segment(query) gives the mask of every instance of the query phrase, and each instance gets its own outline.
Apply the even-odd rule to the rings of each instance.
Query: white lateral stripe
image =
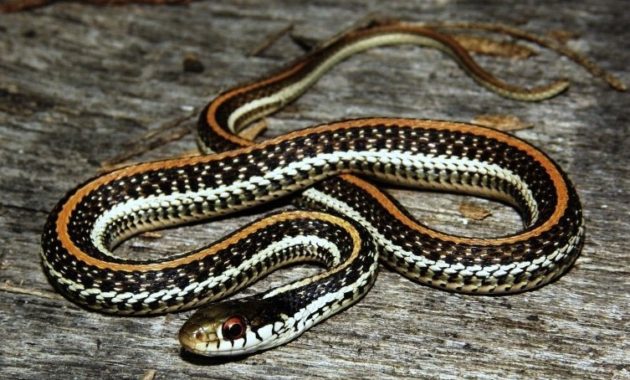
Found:
[[[74,292],[78,292],[83,297],[95,294],[98,300],[110,299],[112,303],[119,303],[126,299],[129,304],[141,302],[147,304],[156,301],[165,301],[174,297],[182,297],[192,292],[198,293],[200,289],[209,289],[231,278],[280,251],[296,246],[317,246],[328,252],[332,257],[332,265],[338,265],[341,261],[341,254],[336,244],[328,240],[315,236],[298,235],[293,237],[287,237],[270,245],[236,267],[229,268],[217,276],[211,277],[202,282],[192,282],[184,290],[177,287],[166,288],[152,294],[146,291],[135,293],[126,292],[122,293],[115,291],[104,292],[97,287],[87,288],[82,284],[68,279],[53,269],[47,261],[43,261],[50,272],[61,283],[69,287]]]
[[[503,265],[495,264],[487,266],[474,265],[467,267],[460,263],[452,265],[442,260],[432,260],[424,256],[414,254],[395,244],[384,236],[357,211],[346,203],[340,200],[313,188],[309,188],[301,194],[318,203],[323,204],[356,221],[367,229],[377,242],[395,255],[403,258],[409,262],[414,262],[418,268],[424,268],[428,267],[436,271],[444,269],[444,272],[448,274],[460,273],[467,276],[487,277],[491,275],[498,277],[505,275],[509,273],[514,275],[526,271],[530,271],[539,267],[547,267],[563,258],[567,253],[576,243],[580,236],[576,236],[569,240],[567,245],[557,250],[553,253],[547,256],[543,262],[533,263],[529,261],[525,261]]]
[[[203,188],[196,192],[191,191],[179,193],[152,195],[148,197],[128,200],[120,203],[105,212],[95,221],[91,233],[92,242],[105,254],[113,255],[103,243],[107,226],[116,221],[130,214],[137,214],[139,209],[157,209],[166,205],[173,205],[188,204],[190,199],[203,203],[221,196],[228,197],[232,194],[238,194],[253,184],[268,182],[274,180],[282,182],[286,178],[291,176],[287,173],[298,171],[305,171],[305,168],[338,161],[356,162],[374,160],[385,165],[396,159],[413,165],[405,168],[408,172],[414,168],[454,167],[471,173],[489,171],[501,174],[510,183],[519,188],[529,206],[535,221],[538,214],[537,206],[530,189],[526,186],[520,177],[512,172],[497,165],[470,159],[418,154],[393,150],[381,150],[377,151],[351,151],[328,153],[302,159],[270,171],[263,176],[254,176],[241,181],[237,181],[230,185],[223,185],[213,188]]]

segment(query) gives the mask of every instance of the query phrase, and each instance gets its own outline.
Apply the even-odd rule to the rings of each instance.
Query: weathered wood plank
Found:
[[[151,132],[170,122],[193,128],[192,112],[221,90],[271,71],[303,52],[285,35],[256,57],[248,54],[267,37],[293,24],[293,33],[322,40],[370,12],[420,21],[445,20],[501,21],[539,32],[562,30],[578,33],[569,45],[586,53],[627,82],[630,78],[626,63],[630,58],[629,18],[624,1],[554,2],[538,8],[523,2],[408,2],[366,3],[358,1],[301,3],[277,0],[265,2],[196,2],[188,6],[128,6],[111,8],[62,3],[27,13],[0,15],[0,331],[0,378],[139,378],[148,370],[155,370],[157,378],[213,377],[220,378],[338,377],[519,378],[630,378],[630,362],[627,234],[630,229],[630,171],[629,94],[613,91],[567,60],[545,51],[528,61],[478,58],[490,70],[517,83],[540,82],[559,76],[569,77],[574,85],[567,94],[540,104],[525,104],[502,99],[477,86],[439,52],[408,47],[376,49],[342,63],[296,103],[269,119],[269,135],[341,118],[382,115],[469,121],[479,114],[514,115],[535,127],[515,133],[541,147],[564,167],[578,187],[584,205],[588,234],[583,253],[574,269],[557,282],[537,291],[509,297],[472,297],[446,293],[417,285],[383,268],[374,289],[358,305],[320,325],[289,345],[232,363],[212,364],[180,353],[175,335],[188,313],[152,318],[119,318],[85,311],[53,292],[39,266],[39,237],[47,212],[69,188],[98,172],[100,164],[117,156]],[[396,197],[424,222],[449,232],[489,236],[516,231],[520,222],[514,211],[495,203],[460,196],[392,190]],[[234,219],[164,232],[162,239],[136,238],[121,249],[129,255],[176,252],[206,243],[257,216],[254,212]],[[177,155],[194,149],[194,135],[190,134],[134,159],[141,160]],[[276,274],[247,292],[253,292],[313,272],[314,268],[296,268]],[[493,215],[481,221],[467,221],[457,210],[463,200],[488,208]],[[203,73],[183,72],[182,59],[193,52],[206,67]]]

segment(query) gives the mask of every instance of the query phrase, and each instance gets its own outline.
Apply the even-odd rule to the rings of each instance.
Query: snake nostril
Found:
[[[194,339],[198,341],[204,341],[206,340],[206,336],[205,332],[201,329],[199,329],[195,331],[193,335]]]

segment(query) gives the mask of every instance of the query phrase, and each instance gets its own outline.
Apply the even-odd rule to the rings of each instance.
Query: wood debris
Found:
[[[293,30],[295,24],[291,23],[283,28],[269,35],[259,44],[254,47],[248,54],[250,56],[258,56],[262,54],[266,50],[274,44],[282,37],[288,33]]]
[[[100,172],[105,172],[129,165],[128,161],[133,158],[167,144],[171,142],[179,140],[192,132],[186,122],[195,118],[197,114],[196,109],[184,116],[178,117],[168,121],[156,128],[149,131],[126,147],[123,152],[108,160],[101,162]]]
[[[289,35],[293,42],[303,50],[307,52],[323,48],[332,44],[351,32],[372,27],[399,23],[400,21],[396,19],[380,16],[376,13],[370,12],[355,21],[348,27],[340,31],[334,35],[323,40],[319,40],[315,38],[307,36],[292,33]]]
[[[199,58],[198,54],[189,52],[185,54],[182,63],[184,72],[197,73],[202,73],[205,69],[204,65]]]
[[[482,114],[476,116],[472,119],[472,123],[491,128],[503,131],[509,132],[532,128],[533,126],[532,124],[526,123],[516,116],[512,115],[483,114]]]
[[[266,119],[262,119],[257,122],[249,126],[243,130],[238,133],[239,137],[252,141],[256,138],[267,129],[268,125]]]
[[[44,298],[44,299],[59,300],[64,300],[64,297],[58,293],[53,291],[48,291],[40,290],[33,288],[24,287],[22,283],[15,285],[9,280],[7,280],[0,284],[0,292],[8,292],[17,294],[21,294]]]
[[[141,379],[144,380],[154,380],[156,376],[157,372],[158,371],[154,369],[150,369],[145,371]]]
[[[468,219],[480,221],[492,215],[490,211],[480,206],[470,203],[466,202],[462,202],[459,207],[458,210],[462,215]]]
[[[164,236],[160,233],[155,231],[147,231],[140,234],[139,237],[145,239],[160,239]]]
[[[578,37],[578,34],[570,31],[564,30],[553,30],[549,32],[548,31],[547,35],[549,38],[554,40],[564,45],[565,44],[570,40]]]

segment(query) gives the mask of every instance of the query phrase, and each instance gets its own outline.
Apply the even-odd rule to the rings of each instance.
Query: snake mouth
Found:
[[[197,355],[201,356],[208,357],[208,351],[202,349],[198,349],[196,346],[190,345],[186,343],[180,338],[180,343],[182,348],[187,352]]]
[[[180,343],[183,350],[192,354],[209,358],[226,358],[246,356],[251,355],[252,350],[234,348],[223,350],[219,349],[220,345],[220,339],[218,338],[213,339],[206,342],[202,342],[190,337],[189,335],[180,335],[179,338]]]
[[[207,356],[211,352],[207,349],[212,346],[216,347],[219,343],[219,338],[215,332],[203,326],[199,326],[195,328],[188,328],[185,324],[178,336],[180,344],[185,350],[193,353]]]

